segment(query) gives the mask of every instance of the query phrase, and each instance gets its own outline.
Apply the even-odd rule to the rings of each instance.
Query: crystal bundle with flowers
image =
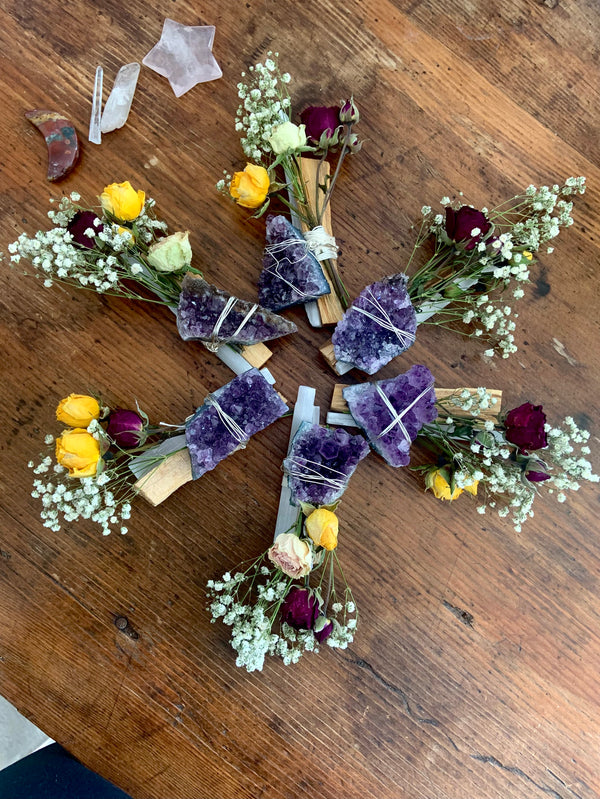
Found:
[[[466,205],[452,205],[446,196],[441,202],[445,207],[445,214],[435,214],[428,205],[422,209],[423,221],[409,264],[431,237],[434,242],[434,254],[408,280],[408,293],[417,311],[417,320],[451,328],[458,326],[470,331],[470,335],[486,339],[495,346],[485,352],[493,356],[496,346],[504,358],[516,351],[512,303],[524,295],[523,284],[527,282],[537,253],[557,236],[561,229],[573,223],[571,197],[585,192],[585,177],[569,177],[562,186],[529,186],[524,193],[491,210],[478,210]],[[554,247],[546,246],[546,252],[551,253]]]
[[[339,521],[335,512],[350,477],[359,462],[368,452],[368,446],[362,437],[303,422],[293,439],[284,466],[291,490],[291,504],[295,510],[295,521],[289,529],[276,535],[273,545],[262,555],[234,574],[226,573],[220,581],[208,581],[209,608],[213,622],[220,618],[231,628],[231,645],[237,653],[237,665],[250,671],[261,670],[267,655],[278,655],[286,664],[295,663],[305,651],[318,651],[319,644],[326,641],[329,646],[344,648],[352,641],[357,623],[356,605],[337,556]],[[343,582],[343,592],[338,595],[335,580]]]
[[[600,478],[594,473],[587,457],[590,453],[588,431],[580,428],[569,415],[557,428],[548,424],[542,406],[525,403],[509,412],[500,420],[489,419],[483,422],[478,418],[482,410],[489,407],[494,398],[483,387],[474,395],[466,390],[437,403],[441,413],[437,420],[423,426],[417,439],[438,457],[435,465],[417,467],[425,476],[426,487],[439,499],[454,500],[464,491],[478,496],[481,502],[477,509],[479,513],[485,513],[488,507],[496,510],[501,518],[511,515],[516,531],[530,517],[534,515],[533,504],[536,496],[544,491],[556,495],[558,502],[565,502],[567,490],[578,490],[582,481],[597,483]],[[466,409],[471,416],[461,417]]]
[[[130,518],[132,500],[136,493],[134,476],[130,469],[132,460],[160,441],[173,435],[163,427],[151,427],[145,414],[139,410],[105,408],[94,396],[71,394],[59,403],[56,413],[57,420],[67,426],[56,439],[51,435],[46,436],[45,443],[55,448],[54,458],[49,454],[43,457],[39,464],[29,463],[35,475],[32,496],[41,499],[43,507],[41,514],[45,526],[54,531],[61,530],[60,515],[69,523],[81,518],[91,520],[100,526],[105,536],[117,527],[122,534],[128,531],[123,523]],[[163,458],[155,458],[153,464],[159,463]]]
[[[338,106],[306,108],[300,115],[301,124],[292,122],[291,103],[286,87],[291,79],[290,75],[279,71],[276,61],[278,54],[269,53],[265,62],[251,66],[238,85],[238,94],[242,102],[237,113],[236,130],[242,132],[241,145],[249,162],[243,171],[228,174],[217,184],[217,188],[233,197],[239,205],[255,210],[258,217],[267,210],[272,196],[277,195],[282,202],[290,207],[302,224],[308,229],[307,244],[325,267],[327,275],[343,306],[347,306],[347,293],[331,260],[336,253],[335,241],[322,229],[323,220],[346,154],[359,152],[361,145],[353,128],[359,120],[359,113],[352,99],[344,101]],[[305,251],[299,254],[294,235],[287,240],[268,245],[267,252],[271,261],[293,263],[299,258],[303,260]],[[303,155],[310,155],[318,159],[314,195],[310,197],[301,161]],[[268,265],[268,269],[280,283],[282,294],[288,294],[290,279]],[[332,175],[326,162],[332,156],[336,158]],[[277,177],[277,167],[282,169],[283,183]],[[290,304],[297,304],[298,296],[292,295]]]

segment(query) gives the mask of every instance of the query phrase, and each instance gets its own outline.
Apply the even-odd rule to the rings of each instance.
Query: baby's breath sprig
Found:
[[[453,329],[458,325],[470,329],[470,335],[490,341],[493,345],[485,354],[492,357],[497,349],[505,359],[517,350],[514,334],[518,314],[513,313],[512,304],[524,296],[523,284],[528,282],[536,254],[565,228],[573,224],[571,196],[585,193],[585,177],[570,177],[561,185],[536,187],[532,185],[523,193],[489,211],[485,207],[481,211],[459,203],[453,205],[447,196],[440,202],[446,209],[445,215],[433,212],[428,205],[422,209],[422,222],[407,269],[433,235],[434,253],[409,279],[408,290],[417,311],[419,321]],[[551,253],[554,247],[548,246],[546,252]]]

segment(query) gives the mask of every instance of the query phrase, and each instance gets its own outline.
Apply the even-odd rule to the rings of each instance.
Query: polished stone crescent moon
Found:
[[[25,117],[37,127],[44,137],[48,151],[48,163],[47,180],[56,181],[66,176],[74,168],[79,156],[79,144],[77,134],[71,122],[60,113],[52,111],[35,109],[25,113]]]

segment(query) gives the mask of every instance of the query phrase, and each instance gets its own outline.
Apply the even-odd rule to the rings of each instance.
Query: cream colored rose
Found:
[[[153,244],[149,249],[147,257],[148,263],[159,272],[177,272],[189,267],[192,257],[192,251],[189,241],[189,231],[177,232],[166,237]]]
[[[307,140],[305,129],[305,125],[296,125],[290,121],[286,121],[279,125],[275,126],[272,130],[269,142],[274,153],[277,155],[287,152],[292,152],[306,146]]]
[[[308,543],[292,533],[282,533],[276,539],[273,545],[268,552],[269,559],[282,571],[287,575],[295,579],[300,578],[309,574],[312,568],[312,552]]]

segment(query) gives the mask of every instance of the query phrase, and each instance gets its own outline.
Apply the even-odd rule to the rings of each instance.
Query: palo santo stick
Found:
[[[241,356],[253,367],[260,369],[269,359],[272,355],[271,351],[264,343],[260,342],[252,345],[241,347]]]
[[[317,159],[309,158],[300,158],[301,168],[304,181],[306,186],[308,203],[312,211],[316,215],[317,170],[320,163],[320,183],[324,184],[330,173],[330,164],[326,161],[321,162]],[[335,324],[343,317],[344,311],[325,268],[324,273],[331,289],[331,294],[320,296],[317,301],[322,325]],[[331,203],[329,202],[324,212],[321,223],[326,232],[332,236]],[[330,259],[331,268],[337,272],[336,259]],[[322,200],[324,196],[323,188],[318,188],[319,192]],[[303,230],[308,229],[303,224]]]
[[[152,505],[156,506],[165,500],[175,491],[183,485],[193,479],[189,452],[187,447],[170,455],[153,469],[142,477],[133,485],[136,492]]]

